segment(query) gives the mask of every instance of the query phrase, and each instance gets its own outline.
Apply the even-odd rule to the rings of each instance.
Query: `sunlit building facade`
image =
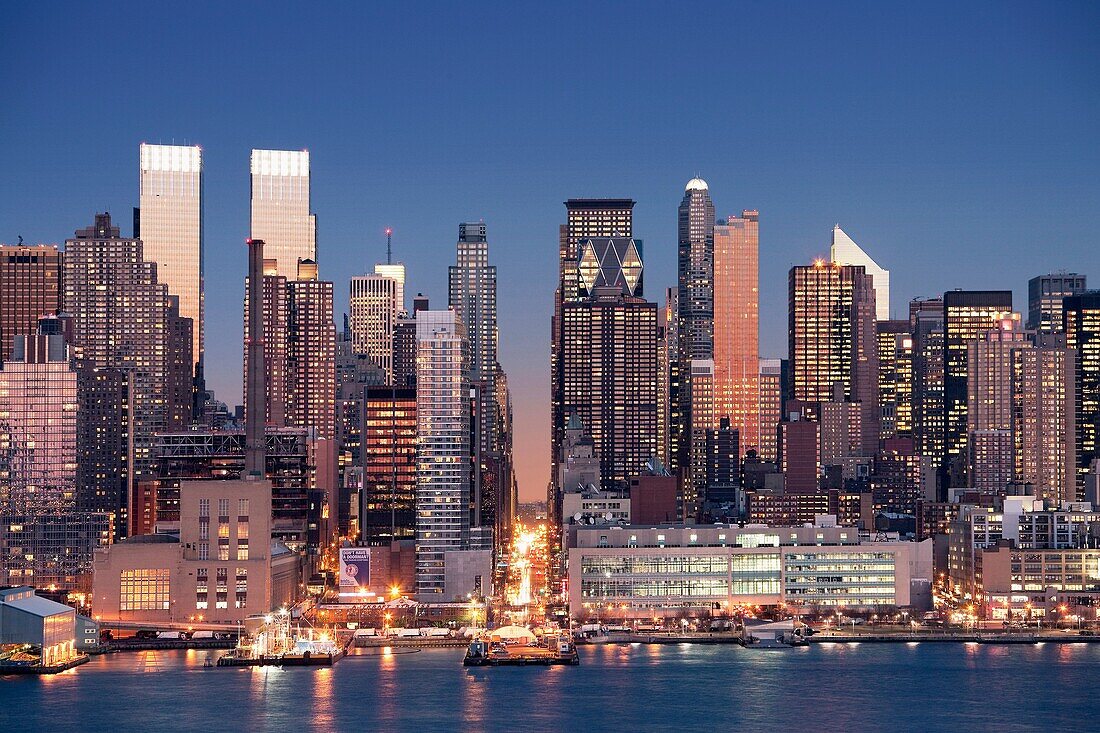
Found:
[[[278,274],[290,280],[297,276],[296,267],[299,259],[316,261],[316,218],[310,211],[310,155],[308,151],[262,150],[254,149],[251,154],[251,238],[265,240],[265,258],[275,260]]]
[[[399,310],[397,295],[397,282],[391,277],[378,274],[352,277],[350,281],[349,320],[353,353],[367,355],[383,372],[387,383],[393,383],[394,364],[394,330]]]
[[[201,147],[194,146],[160,145],[141,143],[139,150],[139,209],[135,216],[136,229],[133,236],[142,240],[145,260],[157,263],[157,280],[166,285],[169,294],[179,297],[179,311],[181,316],[192,320],[194,333],[192,343],[192,368],[201,362],[204,346],[204,308],[203,271],[204,252],[203,229],[203,164]]]
[[[745,210],[740,217],[730,217],[726,224],[713,226],[713,349],[714,371],[714,419],[729,418],[731,428],[739,432],[741,452],[760,449],[759,276],[759,215],[757,211]]]
[[[832,241],[830,251],[830,259],[832,263],[842,265],[853,265],[862,266],[867,274],[872,277],[876,296],[875,301],[876,307],[875,311],[877,320],[881,321],[890,320],[890,272],[879,265],[838,226],[834,226],[832,233]]]

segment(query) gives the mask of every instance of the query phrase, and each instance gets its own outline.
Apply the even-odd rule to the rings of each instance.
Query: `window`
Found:
[[[198,559],[204,561],[209,559],[209,543],[205,542],[200,542],[198,546]]]
[[[161,610],[168,610],[170,603],[170,570],[165,569],[139,569],[122,571],[120,578],[120,611]]]
[[[210,511],[210,500],[205,498],[199,500],[199,517],[209,517]]]

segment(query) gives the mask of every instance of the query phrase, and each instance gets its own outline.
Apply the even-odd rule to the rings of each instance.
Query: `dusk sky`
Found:
[[[158,3],[18,4],[6,6],[0,32],[4,53],[0,74],[0,242],[60,243],[109,209],[128,236],[138,195],[138,143],[199,143],[204,149],[208,384],[231,406],[240,400],[243,284],[249,216],[250,148],[310,149],[321,277],[335,281],[338,314],[346,310],[348,279],[385,257],[384,227],[393,226],[395,255],[409,266],[408,295],[422,291],[445,308],[447,266],[454,261],[458,222],[484,219],[499,279],[500,359],[509,376],[515,407],[517,468],[522,499],[543,498],[549,469],[549,321],[556,278],[558,230],[567,197],[629,196],[635,199],[635,236],[645,241],[646,296],[657,301],[675,280],[676,210],[686,181],[697,174],[708,180],[719,216],[760,209],[761,355],[786,356],[786,270],[827,253],[831,227],[837,222],[892,274],[892,312],[903,316],[909,298],[955,288],[1012,288],[1023,310],[1029,276],[1062,269],[1086,273],[1100,287],[1100,10],[1095,3],[793,3],[780,10],[770,3],[611,4],[365,3],[338,10],[276,3],[187,3],[169,8]]]

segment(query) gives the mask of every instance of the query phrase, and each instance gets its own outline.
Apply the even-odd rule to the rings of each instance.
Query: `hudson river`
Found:
[[[0,731],[206,731],[232,733],[252,731],[578,731],[790,731],[1095,730],[1100,718],[1100,644],[997,646],[925,643],[917,645],[894,644],[826,645],[777,651],[751,651],[732,646],[611,646],[582,648],[580,667],[463,669],[461,649],[433,649],[413,653],[348,657],[330,669],[203,669],[206,651],[110,654],[59,676],[0,679]]]

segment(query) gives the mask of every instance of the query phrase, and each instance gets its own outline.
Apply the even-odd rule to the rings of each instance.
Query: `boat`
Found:
[[[752,649],[786,649],[797,647],[808,646],[808,640],[803,636],[801,627],[796,629],[793,620],[789,620],[746,627],[742,634],[742,643],[745,648]]]
[[[543,643],[539,644],[533,636],[507,642],[498,637],[487,635],[473,640],[468,646],[463,661],[463,665],[472,667],[491,666],[524,666],[579,665],[579,656],[575,645],[568,635],[548,635],[543,637]]]
[[[284,610],[276,614],[265,615],[261,620],[250,618],[246,625],[250,633],[241,637],[237,646],[217,661],[217,667],[286,666],[330,666],[344,656],[344,651],[327,632],[308,628],[304,630],[300,627],[292,629],[290,622],[291,615]]]

